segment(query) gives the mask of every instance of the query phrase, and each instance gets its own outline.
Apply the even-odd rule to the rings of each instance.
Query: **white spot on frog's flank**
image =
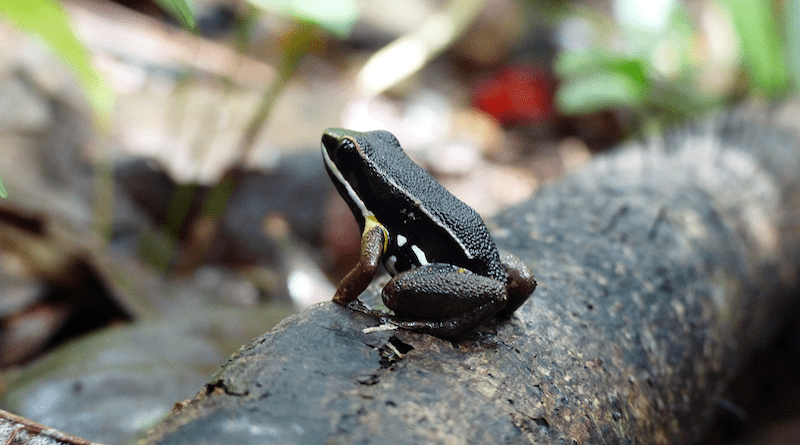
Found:
[[[428,265],[430,264],[423,250],[421,249],[416,245],[412,245],[411,248],[414,253],[419,261],[420,265]]]
[[[397,243],[398,247],[402,247],[407,243],[407,239],[405,236],[398,234],[396,238],[397,238]]]

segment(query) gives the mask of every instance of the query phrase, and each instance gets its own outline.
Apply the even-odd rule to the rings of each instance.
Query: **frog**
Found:
[[[361,132],[339,128],[327,128],[322,135],[321,151],[327,173],[357,221],[361,234],[359,261],[339,284],[333,297],[335,303],[378,318],[382,323],[433,335],[443,339],[457,340],[494,316],[509,317],[526,301],[536,288],[537,282],[526,263],[517,257],[497,248],[484,221],[475,210],[454,196],[421,167],[409,158],[394,135],[384,130]],[[358,298],[380,272],[381,263],[391,278],[381,291],[381,300],[391,312],[369,308]]]

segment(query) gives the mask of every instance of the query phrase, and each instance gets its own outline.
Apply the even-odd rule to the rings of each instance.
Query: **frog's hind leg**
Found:
[[[506,303],[507,298],[505,284],[492,278],[477,274],[463,268],[447,264],[435,263],[429,265],[413,268],[398,274],[383,287],[382,295],[383,303],[401,319],[412,320],[443,320],[462,316],[474,310],[482,313],[491,312],[489,316],[500,310]]]
[[[383,289],[382,298],[387,307],[393,310],[396,316],[385,315],[382,320],[403,328],[431,334],[449,340],[458,338],[494,315],[506,305],[507,297],[505,284],[492,278],[476,274],[465,269],[452,265],[435,263],[430,265],[414,268],[396,275]]]
[[[497,303],[480,306],[464,313],[449,318],[436,320],[413,320],[403,319],[385,312],[368,308],[358,300],[348,303],[349,308],[374,317],[384,324],[389,324],[401,328],[429,334],[447,340],[456,340],[497,313],[501,306]]]

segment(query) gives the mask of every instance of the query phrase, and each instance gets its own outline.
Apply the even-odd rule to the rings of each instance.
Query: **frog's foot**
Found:
[[[374,311],[379,314],[377,316],[382,323],[388,323],[403,329],[413,330],[419,332],[429,334],[446,340],[453,341],[461,337],[494,315],[498,310],[498,304],[487,304],[478,307],[472,310],[454,317],[436,320],[411,320],[399,318],[384,312]]]
[[[412,320],[401,318],[386,312],[369,308],[358,299],[347,304],[348,308],[376,318],[383,325],[392,325],[400,328],[429,334],[443,339],[452,341],[459,338],[496,314],[502,307],[504,301],[491,302],[480,306],[464,313],[454,316],[437,320]],[[369,329],[369,333],[381,330],[389,330],[380,327]]]
[[[392,317],[389,313],[369,308],[361,300],[356,300],[346,304],[349,309],[374,317],[379,320],[381,324],[377,326],[362,329],[362,333],[371,333],[389,330],[396,330],[399,326],[389,320]]]
[[[350,302],[345,305],[347,308],[382,320],[385,316],[386,317],[391,315],[386,312],[369,308],[361,300],[357,299]]]

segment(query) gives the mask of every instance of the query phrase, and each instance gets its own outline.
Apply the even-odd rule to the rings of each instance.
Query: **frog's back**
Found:
[[[379,184],[370,184],[370,189],[376,190],[383,188],[378,193],[384,197],[384,204],[373,210],[378,220],[390,229],[397,230],[407,241],[408,245],[417,245],[424,253],[427,261],[459,265],[481,274],[505,281],[505,272],[500,262],[498,253],[485,224],[476,211],[455,197],[408,157],[403,151],[394,135],[385,131],[375,131],[363,134],[364,140],[358,142],[374,166],[382,171],[378,176],[390,179]]]

